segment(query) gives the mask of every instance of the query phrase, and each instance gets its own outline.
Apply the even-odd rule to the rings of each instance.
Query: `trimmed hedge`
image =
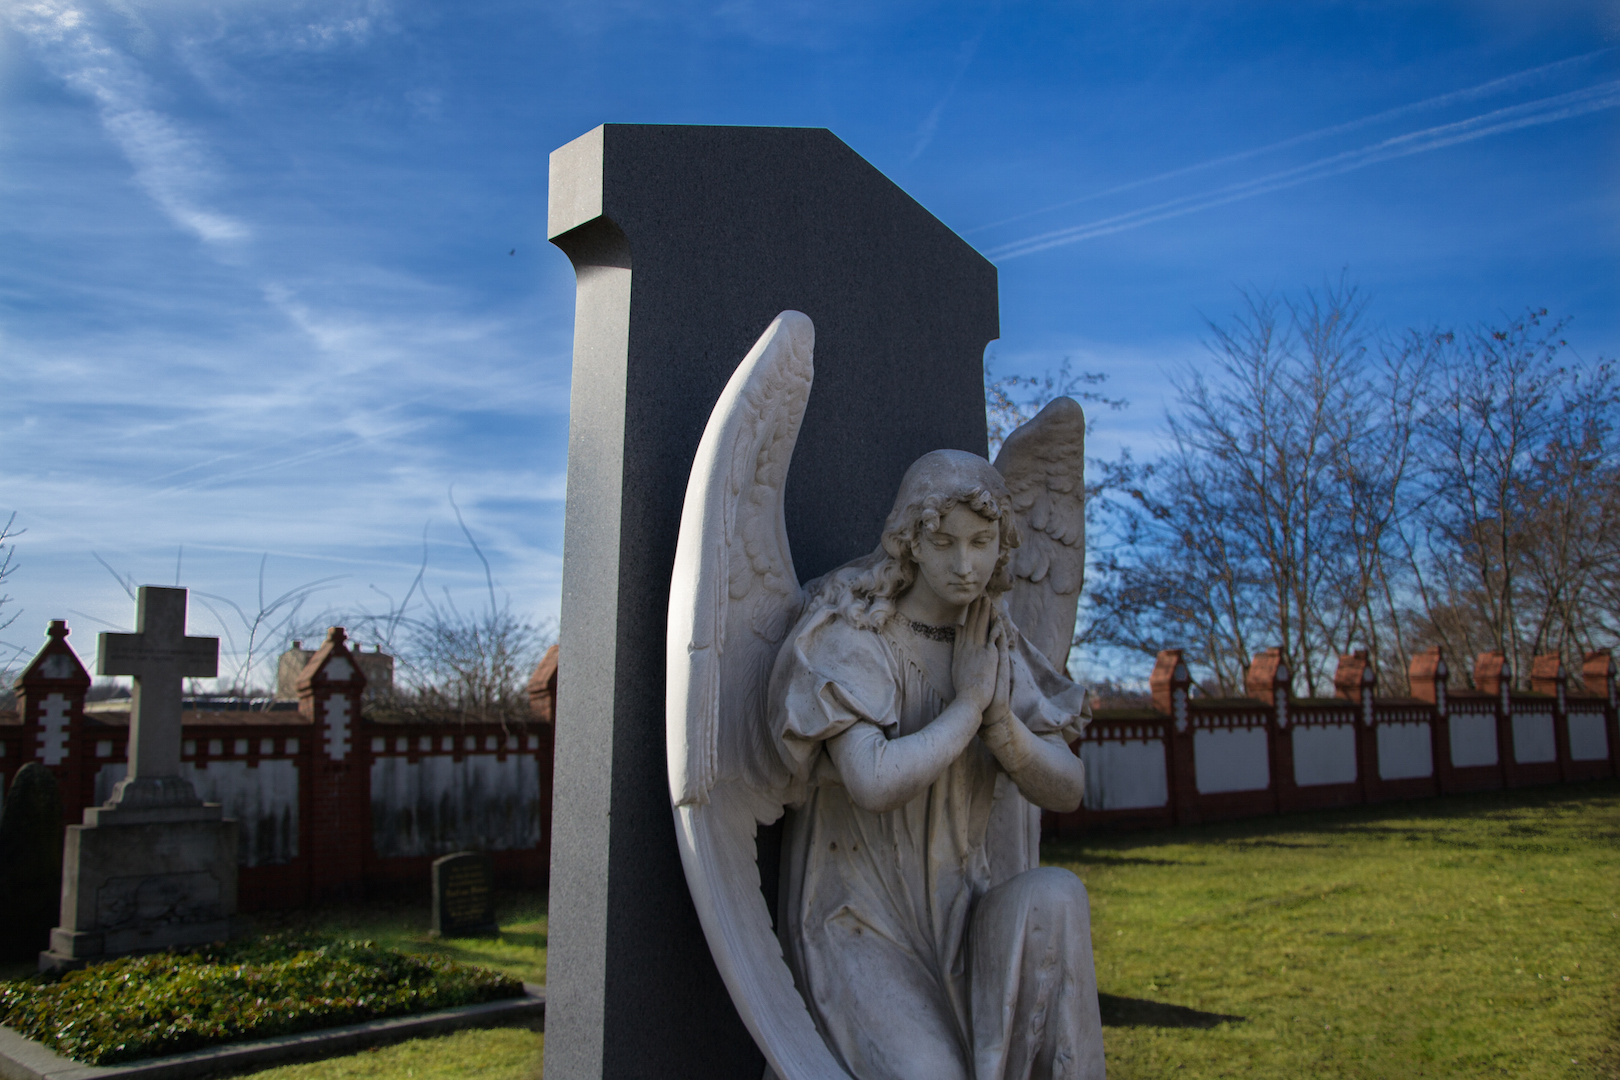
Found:
[[[223,944],[185,953],[166,953],[124,958],[55,977],[41,976],[0,984],[0,1022],[78,1061],[99,1066],[179,1053],[210,1046],[521,996],[523,982],[508,975],[440,959],[410,955],[369,942],[276,936],[247,942]]]

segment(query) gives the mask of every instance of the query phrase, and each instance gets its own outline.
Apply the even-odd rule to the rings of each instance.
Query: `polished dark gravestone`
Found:
[[[665,629],[673,555],[690,466],[711,409],[736,366],[775,316],[788,308],[806,313],[815,324],[815,380],[787,488],[787,524],[797,571],[805,581],[873,548],[905,467],[938,447],[987,452],[982,363],[984,347],[999,334],[995,268],[835,136],[823,129],[604,125],[552,153],[548,233],[577,269],[577,297],[569,440],[550,902],[546,1068],[548,1080],[660,1077],[758,1080],[764,1065],[716,972],[690,899],[675,842],[665,763]],[[760,846],[768,891],[774,891],[776,857],[769,840]]]
[[[60,910],[64,829],[62,801],[55,775],[37,761],[24,764],[13,777],[0,814],[0,958],[8,961],[33,960],[46,948]]]
[[[438,858],[431,866],[432,910],[431,934],[435,937],[496,937],[499,933],[494,908],[494,877],[492,861],[489,856],[470,852],[461,852]]]

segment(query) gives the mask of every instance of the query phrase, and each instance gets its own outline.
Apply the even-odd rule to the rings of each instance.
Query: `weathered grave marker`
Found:
[[[675,842],[666,775],[664,639],[679,518],[692,462],[710,412],[731,374],[770,321],[786,308],[805,312],[815,323],[815,381],[790,474],[785,515],[798,575],[806,581],[870,549],[907,465],[939,447],[986,453],[982,350],[999,333],[995,267],[825,129],[605,125],[552,153],[548,233],[577,269],[577,290],[566,513],[550,911],[546,1071],[553,1080],[658,1076],[758,1080],[764,1064],[718,976],[693,908]],[[767,834],[759,846],[768,891],[775,881],[777,834]]]
[[[432,863],[432,937],[494,937],[500,934],[494,910],[494,878],[492,861],[486,854],[461,852],[439,858]]]
[[[128,772],[104,806],[85,809],[83,824],[66,828],[59,926],[51,930],[50,949],[39,956],[40,970],[62,970],[122,954],[211,942],[228,937],[237,900],[237,822],[224,818],[220,804],[203,804],[180,771],[183,678],[216,674],[218,640],[185,636],[186,590],[142,585],[138,593],[136,634],[100,634],[99,669],[102,675],[134,675]]]
[[[47,943],[60,905],[63,839],[62,802],[56,779],[46,767],[34,761],[22,766],[12,780],[0,816],[0,913],[0,957],[9,960],[32,960]]]

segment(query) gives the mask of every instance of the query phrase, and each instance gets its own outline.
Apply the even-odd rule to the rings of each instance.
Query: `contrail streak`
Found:
[[[1435,150],[1492,135],[1548,123],[1620,106],[1620,79],[1589,88],[1497,110],[1471,118],[1414,132],[1221,188],[1168,200],[1148,207],[1012,242],[986,253],[993,259],[1003,260],[1130,229],[1359,169],[1376,163]]]
[[[1354,120],[1304,133],[1283,140],[1174,169],[998,220],[963,231],[962,235],[966,236],[1057,210],[1186,175],[1253,158],[1268,153],[1324,138],[1349,132],[1414,113],[1447,106],[1515,89],[1553,74],[1585,63],[1610,51],[1606,48],[1488,81],[1475,86],[1400,106]]]

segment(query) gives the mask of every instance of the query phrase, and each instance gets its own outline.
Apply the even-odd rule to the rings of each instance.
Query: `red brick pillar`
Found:
[[[1297,809],[1298,789],[1295,780],[1293,745],[1289,713],[1291,693],[1291,672],[1280,648],[1269,648],[1254,656],[1245,676],[1245,690],[1248,696],[1261,701],[1270,707],[1267,725],[1268,761],[1274,810],[1281,812]]]
[[[1554,734],[1560,782],[1568,782],[1572,770],[1571,764],[1566,703],[1567,675],[1560,655],[1555,653],[1537,656],[1532,659],[1531,687],[1534,692],[1554,697]]]
[[[314,723],[309,805],[310,821],[303,834],[309,837],[310,902],[360,898],[364,893],[364,870],[370,850],[371,812],[369,802],[370,751],[361,731],[361,703],[366,680],[354,655],[348,650],[344,628],[331,627],[321,647],[310,657],[296,681],[300,711]]]
[[[1616,664],[1609,650],[1601,650],[1586,654],[1583,661],[1582,674],[1587,693],[1602,697],[1605,702],[1607,737],[1611,769],[1615,776],[1620,776],[1620,682],[1617,678]]]
[[[540,801],[540,822],[541,854],[549,873],[549,861],[551,837],[556,702],[559,646],[554,644],[547,650],[527,685],[531,713],[539,725],[538,739],[540,744],[536,754],[537,768],[542,786]]]
[[[1377,676],[1366,649],[1339,655],[1334,682],[1336,697],[1356,704],[1357,708],[1353,729],[1356,735],[1356,752],[1357,786],[1365,802],[1369,791],[1365,765],[1366,755],[1364,745],[1371,736],[1372,746],[1376,749],[1374,698]]]
[[[1512,722],[1511,689],[1512,673],[1510,664],[1502,651],[1490,651],[1477,655],[1474,670],[1474,683],[1477,690],[1493,696],[1496,700],[1498,754],[1504,788],[1516,786],[1519,781],[1519,771],[1515,755]]]
[[[1433,706],[1431,724],[1433,758],[1437,791],[1442,795],[1455,790],[1446,688],[1449,678],[1449,671],[1440,648],[1437,646],[1412,656],[1409,666],[1410,696]]]
[[[50,770],[59,784],[65,818],[77,823],[83,809],[90,804],[93,795],[86,767],[84,704],[92,679],[66,640],[70,632],[62,619],[49,622],[47,642],[14,683],[23,738],[19,758],[14,762],[1,762],[9,780],[23,764],[34,760]]]
[[[1171,717],[1166,726],[1166,761],[1168,785],[1173,821],[1178,824],[1196,823],[1202,818],[1199,814],[1189,697],[1191,678],[1180,648],[1160,651],[1150,679],[1150,688],[1155,707]]]

